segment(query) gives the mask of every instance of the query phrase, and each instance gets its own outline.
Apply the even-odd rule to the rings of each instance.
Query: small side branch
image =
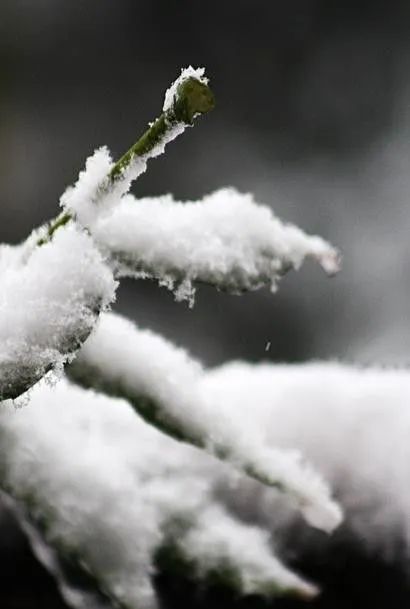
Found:
[[[144,162],[161,154],[167,144],[184,131],[186,127],[193,126],[195,119],[213,109],[215,104],[214,96],[201,70],[194,70],[188,67],[167,92],[162,114],[155,120],[137,141],[112,167],[106,180],[100,186],[100,192],[112,190],[118,182],[127,178],[127,174],[131,172],[136,161]],[[37,241],[39,246],[49,241],[57,230],[68,223],[73,217],[73,213],[65,210],[49,223],[46,234]],[[131,181],[135,179],[131,174]]]

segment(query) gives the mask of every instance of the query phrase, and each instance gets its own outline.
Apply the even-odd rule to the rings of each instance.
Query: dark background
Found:
[[[235,297],[200,287],[194,309],[175,303],[171,294],[153,284],[123,282],[115,308],[188,348],[210,366],[234,358],[292,361],[338,357],[344,360],[406,365],[410,360],[409,335],[410,259],[410,213],[408,200],[410,149],[410,95],[409,82],[410,2],[395,0],[226,0],[202,2],[194,0],[0,0],[0,241],[19,242],[35,227],[56,214],[59,195],[76,177],[87,156],[99,145],[107,144],[117,158],[161,111],[164,90],[185,65],[205,66],[217,98],[217,109],[167,149],[166,155],[152,162],[133,190],[138,196],[172,192],[177,197],[195,199],[221,186],[232,185],[253,193],[282,217],[337,244],[344,251],[344,271],[330,282],[312,264],[285,280],[276,296],[266,291]],[[0,565],[0,608],[61,607],[50,583],[35,564],[8,514],[4,511],[1,549],[4,568]],[[329,600],[328,607],[364,607],[371,587],[379,602],[368,602],[371,607],[404,607],[398,583],[388,585],[395,574],[369,576],[375,585],[359,586],[352,571],[371,570],[375,557],[365,559],[361,568],[329,567],[334,559],[318,560],[320,574],[332,580],[333,590],[353,590],[346,603]],[[360,560],[351,545],[339,551],[337,562]],[[377,589],[387,584],[386,605]]]

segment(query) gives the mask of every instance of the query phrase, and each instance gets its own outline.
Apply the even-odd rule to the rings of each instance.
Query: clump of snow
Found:
[[[342,521],[340,509],[330,496],[330,491],[322,479],[303,460],[299,452],[278,450],[264,443],[260,433],[248,426],[244,426],[241,419],[224,413],[223,400],[210,400],[206,392],[201,390],[201,380],[204,374],[203,368],[184,351],[175,347],[163,338],[151,332],[139,330],[134,324],[115,314],[104,314],[101,318],[94,332],[85,343],[77,359],[72,366],[70,374],[83,383],[119,396],[126,396],[138,411],[150,421],[177,437],[193,443],[228,461],[240,470],[270,486],[277,487],[289,494],[289,500],[297,503],[307,520],[314,526],[330,531]]]
[[[170,125],[163,137],[148,153],[140,156],[134,155],[119,177],[114,180],[110,179],[109,175],[114,165],[111,155],[107,147],[98,148],[87,160],[85,170],[81,171],[77,181],[73,186],[69,186],[60,198],[60,206],[68,213],[82,226],[92,231],[96,223],[112,211],[119,203],[123,196],[127,194],[133,182],[146,171],[148,160],[161,155],[165,150],[166,145],[181,134],[186,129],[182,123]]]
[[[36,535],[29,533],[39,558],[58,576],[68,603],[77,608],[90,607],[90,590],[80,591],[70,588],[64,577],[58,557],[73,561],[75,566],[87,574],[91,589],[98,587],[114,603],[134,609],[156,607],[156,598],[151,581],[154,570],[154,559],[158,549],[171,543],[188,559],[194,559],[198,576],[203,577],[223,565],[234,572],[243,592],[273,594],[289,592],[311,597],[317,590],[284,566],[274,554],[267,533],[238,521],[230,514],[218,497],[218,487],[230,485],[239,479],[232,469],[208,457],[204,453],[162,435],[139,419],[126,402],[87,392],[61,380],[54,389],[41,385],[33,389],[29,407],[16,412],[4,406],[0,414],[0,451],[2,486],[17,503],[26,528],[36,530]]]
[[[116,284],[111,272],[88,235],[71,225],[58,230],[51,242],[33,249],[28,254],[26,246],[0,250],[0,275],[2,288],[0,294],[0,400],[20,395],[48,371],[59,366],[73,355],[91,331],[98,312],[112,301]]]
[[[66,212],[70,213],[80,225],[88,229],[92,229],[98,219],[109,213],[118,203],[123,195],[127,193],[133,181],[146,171],[148,156],[154,156],[154,153],[144,157],[135,156],[121,177],[114,182],[110,181],[109,174],[114,165],[109,149],[105,146],[98,149],[87,159],[85,169],[80,172],[77,182],[73,186],[69,186],[60,198],[60,205]],[[159,151],[154,151],[159,155]]]
[[[268,285],[274,290],[281,276],[291,268],[298,269],[306,257],[314,258],[330,275],[338,271],[340,263],[340,253],[320,237],[306,235],[298,228],[277,219],[268,207],[257,205],[250,194],[242,194],[232,188],[217,191],[205,197],[202,201],[181,203],[168,196],[136,200],[131,196],[124,197],[110,214],[99,219],[92,229],[93,238],[114,260],[116,274],[158,278],[162,283],[176,290],[178,298],[193,299],[193,282],[206,282],[235,293]]]
[[[88,227],[93,224],[96,214],[102,212],[101,207],[108,207],[114,204],[116,199],[108,197],[109,201],[100,202],[103,196],[106,200],[108,193],[103,190],[107,185],[108,176],[113,166],[113,161],[108,148],[104,146],[96,150],[93,155],[86,160],[86,168],[80,172],[76,184],[67,188],[60,199],[60,206],[73,215],[82,226]]]
[[[165,94],[164,102],[163,107],[163,112],[167,112],[171,110],[177,96],[179,87],[183,82],[189,78],[193,78],[204,84],[208,84],[208,79],[204,76],[205,72],[205,68],[198,68],[196,69],[191,66],[187,67],[189,68],[182,69],[180,75],[172,84],[167,90]]]

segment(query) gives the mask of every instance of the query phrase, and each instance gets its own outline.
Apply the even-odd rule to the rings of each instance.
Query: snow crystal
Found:
[[[136,200],[130,195],[123,198],[110,215],[104,216],[94,226],[92,231],[94,239],[113,257],[116,271],[118,275],[151,276],[176,289],[178,297],[192,299],[193,293],[192,282],[206,282],[232,292],[255,289],[265,285],[275,288],[279,278],[290,268],[298,269],[306,257],[314,258],[330,275],[339,269],[340,259],[338,251],[320,237],[308,236],[295,226],[280,222],[268,207],[257,205],[250,194],[242,194],[231,188],[220,190],[205,197],[202,201],[181,203],[174,201],[170,195]]]
[[[36,248],[27,257],[25,246],[0,251],[0,272],[2,289],[0,295],[0,399],[17,397],[43,376],[47,371],[60,365],[76,351],[93,327],[97,312],[113,299],[115,284],[112,274],[88,235],[71,225],[58,230],[51,242]],[[6,263],[1,262],[6,255]]]
[[[242,425],[242,421],[236,417],[226,416],[220,400],[209,400],[206,392],[202,391],[200,382],[204,372],[200,365],[191,359],[185,351],[176,348],[163,338],[148,331],[141,331],[133,323],[113,314],[106,314],[101,317],[95,331],[85,343],[77,359],[73,364],[70,374],[81,382],[130,399],[136,408],[146,413],[146,400],[149,399],[148,419],[177,437],[181,437],[227,460],[241,470],[269,485],[281,488],[290,495],[290,499],[297,502],[307,520],[314,526],[330,531],[341,522],[341,512],[337,505],[331,500],[329,490],[322,480],[302,459],[299,453],[279,450],[262,442],[260,432],[251,433],[253,428]]]
[[[194,558],[199,578],[218,567],[222,556],[225,565],[235,572],[244,592],[275,593],[287,591],[311,597],[315,592],[315,588],[287,569],[272,553],[267,534],[235,520],[219,500],[217,490],[220,484],[227,485],[234,474],[230,469],[189,446],[175,442],[144,423],[125,402],[88,392],[60,380],[55,390],[40,385],[32,391],[30,407],[15,412],[5,407],[0,414],[0,449],[2,485],[17,503],[19,516],[37,535],[29,534],[39,558],[58,576],[67,601],[74,607],[85,609],[92,590],[74,591],[64,580],[60,558],[79,557],[74,566],[85,571],[90,581],[114,602],[135,609],[156,607],[156,600],[151,581],[155,557],[159,548],[174,544],[188,558]]]

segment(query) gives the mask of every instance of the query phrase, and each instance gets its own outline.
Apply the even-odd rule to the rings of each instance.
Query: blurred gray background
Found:
[[[226,0],[202,2],[191,0],[0,0],[0,241],[17,243],[36,226],[56,215],[59,195],[77,176],[87,156],[99,145],[107,144],[117,158],[161,111],[164,90],[186,65],[205,66],[216,95],[217,108],[168,148],[166,154],[153,162],[134,187],[136,196],[171,192],[179,199],[194,199],[226,184],[254,193],[258,201],[271,205],[278,215],[334,242],[344,253],[344,269],[338,277],[329,281],[313,264],[284,279],[277,295],[265,291],[234,297],[201,286],[194,309],[174,302],[173,295],[151,283],[123,282],[115,308],[186,347],[207,364],[214,365],[229,359],[300,361],[313,358],[334,358],[367,363],[410,364],[410,210],[409,206],[410,166],[410,3],[406,0]],[[15,587],[0,607],[49,607],[41,579],[12,527],[3,527],[1,555],[23,571],[30,600],[16,600]],[[31,568],[37,592],[33,593],[27,585]]]

